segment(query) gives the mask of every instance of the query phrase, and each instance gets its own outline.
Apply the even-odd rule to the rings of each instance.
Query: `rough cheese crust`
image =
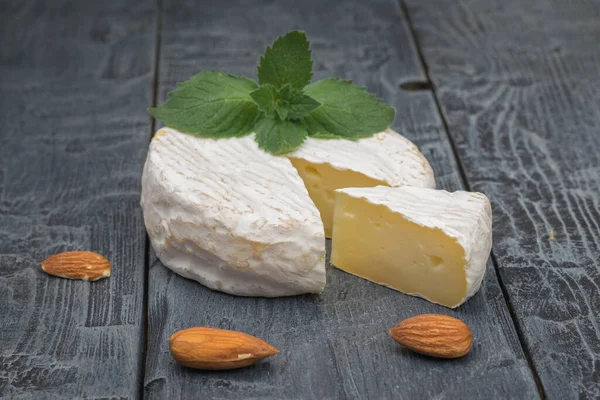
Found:
[[[342,139],[331,140],[308,138],[299,149],[287,156],[291,158],[299,158],[317,164],[327,163],[339,170],[352,170],[386,183],[391,186],[411,186],[418,187],[435,188],[435,181],[433,171],[427,160],[413,143],[391,129],[387,129],[370,137],[354,141]]]
[[[214,140],[195,137],[166,127],[158,131],[150,147],[142,178],[142,195],[141,200],[146,228],[156,254],[165,265],[180,275],[197,281],[211,288],[236,295],[272,297],[321,292],[325,285],[325,240],[321,218],[295,169],[287,158],[272,156],[259,149],[252,135],[240,138]]]
[[[452,308],[458,307],[475,294],[480,288],[485,272],[492,245],[492,214],[490,202],[485,194],[474,192],[458,191],[450,193],[444,190],[439,190],[411,187],[406,187],[393,188],[381,186],[371,188],[350,188],[337,190],[356,198],[364,198],[370,203],[385,206],[394,212],[400,213],[403,217],[412,222],[425,227],[442,230],[446,234],[455,239],[464,250],[466,262],[465,266],[467,289],[465,297]]]

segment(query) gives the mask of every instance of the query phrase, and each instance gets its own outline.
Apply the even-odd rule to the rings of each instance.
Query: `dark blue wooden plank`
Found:
[[[545,0],[524,1],[514,0],[474,0],[427,2],[407,0],[408,8],[447,122],[471,188],[487,193],[492,202],[495,216],[494,251],[502,281],[546,396],[553,399],[600,398],[600,47],[600,2],[583,0],[565,2]]]
[[[151,104],[155,21],[155,3],[116,0],[92,2],[39,0],[0,2],[0,122],[0,277],[0,398],[135,398],[139,395],[143,361],[143,322],[145,235],[139,203],[141,171],[150,134],[150,121],[144,109]],[[104,254],[113,264],[112,278],[97,282],[72,281],[49,276],[41,271],[39,262],[54,253],[80,249],[92,250]]]
[[[482,291],[462,307],[454,311],[382,287],[329,267],[327,288],[322,295],[274,299],[240,298],[212,291],[172,273],[152,255],[149,283],[149,349],[146,370],[145,394],[150,398],[307,399],[462,398],[537,398],[538,392],[519,343],[491,264]],[[394,0],[358,1],[303,1],[223,0],[199,5],[193,1],[165,1],[159,89],[161,100],[179,82],[204,69],[214,69],[254,77],[257,60],[265,47],[279,35],[296,28],[305,30],[312,42],[317,79],[329,76],[351,78],[394,105],[399,110],[395,128],[417,143],[434,167],[440,188],[461,188],[460,178],[449,143],[430,92],[400,90],[404,82],[425,80],[408,28]],[[281,350],[280,354],[247,369],[226,372],[201,372],[179,367],[170,356],[167,340],[176,330],[201,325],[244,331],[266,340]],[[424,312],[444,313],[463,319],[473,330],[475,341],[471,354],[460,360],[440,361],[412,354],[400,348],[388,335],[388,330],[402,319]]]

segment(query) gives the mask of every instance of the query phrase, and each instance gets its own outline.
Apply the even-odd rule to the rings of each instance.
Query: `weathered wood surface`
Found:
[[[600,2],[596,1],[504,0],[482,1],[475,0],[426,2],[407,0],[408,9],[461,161],[472,189],[485,192],[492,200],[495,217],[493,253],[526,345],[547,397],[555,399],[600,398],[600,43]]]
[[[146,365],[145,396],[154,399],[176,398],[279,399],[496,398],[535,398],[539,395],[518,340],[491,263],[481,292],[457,311],[452,311],[362,280],[328,267],[328,285],[323,295],[273,299],[239,298],[209,290],[168,270],[152,254],[149,276],[148,352]],[[193,1],[166,1],[164,7],[159,85],[160,100],[179,82],[202,70],[214,69],[255,78],[256,63],[265,46],[277,36],[295,28],[306,30],[312,44],[317,79],[328,76],[351,78],[397,107],[398,115],[395,127],[418,144],[434,167],[440,187],[454,189],[461,187],[459,175],[449,143],[430,92],[402,91],[398,85],[411,80],[425,80],[409,31],[398,6],[393,0],[361,1],[308,1],[223,0],[200,7]],[[281,350],[280,354],[250,368],[227,372],[209,372],[195,371],[178,366],[169,355],[167,338],[177,330],[199,325],[240,330],[263,338]],[[470,355],[460,360],[442,362],[413,354],[400,348],[388,335],[388,330],[400,320],[424,312],[438,312],[460,317],[472,328],[476,343]]]
[[[151,104],[155,9],[153,1],[93,1],[0,1],[0,119],[2,126],[0,133],[0,397],[9,399],[138,397],[141,387],[143,352],[143,323],[145,236],[139,205],[140,177],[150,133],[150,121],[144,109]],[[95,250],[107,256],[113,264],[113,277],[92,283],[51,277],[40,271],[39,262],[53,253],[76,249]]]

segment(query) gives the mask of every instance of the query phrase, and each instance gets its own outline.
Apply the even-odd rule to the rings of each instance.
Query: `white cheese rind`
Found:
[[[142,178],[142,195],[141,200],[146,228],[156,254],[165,265],[182,276],[195,280],[210,288],[237,295],[272,297],[321,292],[325,285],[325,240],[320,216],[295,169],[287,158],[272,156],[259,149],[252,135],[240,138],[214,140],[195,137],[164,127],[156,135],[150,147]]]
[[[435,181],[433,171],[430,165],[423,155],[414,144],[393,130],[388,129],[369,137],[360,139],[355,141],[342,139],[335,140],[308,138],[299,149],[287,156],[291,158],[299,158],[315,164],[327,163],[339,170],[349,170],[361,173],[371,178],[385,182],[390,186],[411,186],[418,187],[435,188]]]
[[[381,186],[370,188],[350,188],[337,190],[355,198],[361,198],[373,204],[382,205],[397,213],[401,214],[404,218],[420,226],[441,230],[448,236],[454,238],[465,251],[465,268],[467,289],[464,298],[451,308],[458,307],[475,294],[480,288],[485,274],[486,264],[490,254],[492,243],[492,214],[490,202],[483,193],[461,191],[451,192],[424,188],[408,187],[393,188]]]

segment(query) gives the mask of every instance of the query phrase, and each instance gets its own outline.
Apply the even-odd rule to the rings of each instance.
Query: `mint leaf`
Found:
[[[365,137],[384,130],[390,126],[395,117],[395,109],[381,102],[381,100],[370,94],[363,88],[352,85],[350,81],[344,81],[336,79],[326,79],[312,84],[305,88],[304,92],[309,96],[322,104],[303,119],[304,126],[310,136],[321,137],[331,137],[331,135],[353,139]]]
[[[288,102],[289,102],[288,111],[289,111],[288,116],[291,119],[300,119],[307,115],[317,108],[321,105],[320,103],[309,96],[305,94],[300,91],[294,91],[291,96]]]
[[[288,109],[286,105],[281,105],[275,108],[275,109],[280,119],[284,120],[287,118],[288,114]]]
[[[279,98],[284,101],[288,101],[290,99],[292,92],[292,87],[290,83],[286,84],[279,90]]]
[[[275,110],[280,119],[287,119],[289,102],[288,101],[291,95],[292,91],[291,84],[287,83],[278,92],[276,101]]]
[[[250,95],[259,107],[259,109],[268,115],[272,114],[275,107],[275,103],[278,95],[278,91],[276,87],[270,84],[265,84],[260,86],[260,88],[250,93]]]
[[[248,79],[215,72],[203,72],[180,84],[178,88],[169,93],[167,101],[158,107],[149,109],[150,113],[156,118],[163,121],[168,126],[189,134],[205,137],[219,138],[243,136],[252,132],[258,113],[258,107],[249,94],[257,88],[256,83]]]
[[[267,47],[265,54],[261,57],[258,69],[258,78],[260,84],[271,84],[278,88],[282,87],[288,83],[295,89],[301,89],[309,83],[312,77],[312,67],[311,52],[309,48],[309,43],[305,33],[300,31],[293,31],[283,36],[278,38],[271,47]]]
[[[298,148],[303,143],[307,136],[307,132],[303,129],[301,125],[290,121],[280,120],[268,117],[265,117],[257,122],[255,127],[256,139],[260,148],[272,154],[278,155],[288,153]]]

